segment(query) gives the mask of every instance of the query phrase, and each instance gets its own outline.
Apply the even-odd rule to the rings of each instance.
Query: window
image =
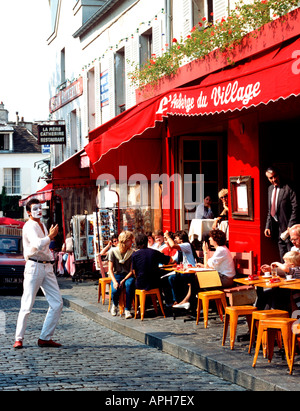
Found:
[[[61,51],[61,61],[60,65],[61,73],[61,84],[65,82],[66,81],[65,68],[65,49],[64,47]]]
[[[9,134],[0,134],[0,150],[9,150]]]
[[[202,201],[205,196],[210,195],[213,200],[213,208],[215,212],[218,206],[218,193],[221,184],[223,167],[222,162],[222,140],[220,136],[206,136],[192,137],[187,136],[182,138],[181,162],[182,166],[182,180],[185,186],[182,188],[183,196],[188,197],[183,199],[184,210],[185,210],[183,223],[184,229],[188,230],[189,221],[193,218],[196,207]],[[201,189],[203,184],[204,193]]]
[[[203,16],[207,17],[207,20],[211,23],[213,23],[213,0],[192,0],[192,8],[193,22],[193,26],[196,26],[201,20]]]
[[[4,171],[4,185],[6,189],[6,194],[11,195],[20,195],[21,193],[20,180],[20,169],[18,168],[5,168]]]
[[[153,43],[152,28],[148,30],[140,36],[140,65],[141,67],[145,64],[147,60],[149,60],[153,52]]]

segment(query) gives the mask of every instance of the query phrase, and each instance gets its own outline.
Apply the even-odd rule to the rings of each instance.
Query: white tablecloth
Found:
[[[188,233],[190,242],[191,242],[195,239],[195,235],[197,235],[199,241],[202,241],[204,235],[207,235],[212,228],[214,220],[215,219],[193,219],[191,222],[190,228]],[[226,233],[226,237],[228,241],[229,238],[228,221],[222,221],[220,225],[219,224],[219,229]]]
[[[199,241],[202,241],[203,235],[207,235],[212,228],[212,227],[214,220],[215,219],[193,219],[190,226],[189,233],[189,239],[191,243],[195,238],[195,235],[197,235]]]

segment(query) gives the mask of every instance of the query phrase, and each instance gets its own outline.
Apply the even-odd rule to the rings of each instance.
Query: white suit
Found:
[[[49,249],[50,239],[45,225],[43,224],[44,232],[36,221],[29,219],[23,227],[23,250],[26,263],[24,274],[23,291],[23,295],[21,301],[21,306],[18,318],[16,330],[16,341],[23,341],[28,317],[32,309],[37,292],[41,288],[49,304],[49,309],[46,316],[40,337],[43,340],[50,340],[53,334],[61,314],[63,304],[56,277],[53,271],[53,266],[50,262],[52,259],[52,255]]]

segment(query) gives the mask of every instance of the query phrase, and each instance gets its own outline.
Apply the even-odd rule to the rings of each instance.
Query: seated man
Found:
[[[173,262],[172,258],[158,251],[148,247],[148,237],[144,234],[140,234],[136,236],[135,240],[137,251],[134,252],[132,256],[132,267],[135,278],[135,283],[136,289],[148,290],[160,287],[160,281],[161,273],[159,268],[159,264],[168,264]]]
[[[154,244],[150,247],[156,250],[161,251],[166,247],[167,247],[167,245],[164,241],[164,234],[162,230],[156,230],[154,233],[154,240],[155,240]]]
[[[214,219],[214,213],[213,213],[211,208],[212,200],[210,196],[209,195],[204,198],[204,202],[196,207],[195,219]]]

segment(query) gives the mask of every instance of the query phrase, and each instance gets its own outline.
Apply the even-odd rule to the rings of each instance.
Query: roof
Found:
[[[41,153],[41,147],[38,143],[37,139],[26,127],[18,125],[19,126],[13,126],[14,130],[13,137],[13,151],[14,153],[18,152],[23,153]]]
[[[98,11],[87,20],[73,35],[74,39],[83,35],[109,11],[119,0],[106,0],[102,6],[98,9]]]

